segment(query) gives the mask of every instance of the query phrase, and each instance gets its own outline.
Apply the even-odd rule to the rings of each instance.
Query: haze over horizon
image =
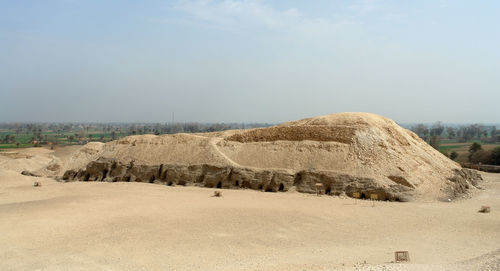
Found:
[[[176,121],[217,122],[264,122],[275,123],[338,112],[371,112],[393,119],[399,123],[412,123],[441,121],[451,123],[499,123],[500,79],[500,28],[500,3],[496,1],[326,1],[307,2],[303,1],[226,0],[222,1],[91,1],[69,0],[37,1],[0,1],[0,98],[0,122],[169,122],[174,111]]]

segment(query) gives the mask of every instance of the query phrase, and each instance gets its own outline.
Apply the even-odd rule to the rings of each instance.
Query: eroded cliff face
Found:
[[[196,165],[163,164],[159,165],[137,165],[132,162],[126,165],[110,158],[101,158],[89,163],[86,168],[78,171],[72,170],[67,170],[61,180],[68,181],[93,181],[116,182],[141,182],[168,185],[198,186],[211,188],[240,189],[244,188],[270,192],[283,192],[291,190],[306,193],[320,193],[330,195],[346,195],[351,197],[370,198],[375,194],[377,200],[403,201],[413,200],[415,188],[407,183],[403,177],[393,176],[388,176],[386,180],[376,180],[371,178],[354,176],[331,171],[309,169],[297,171],[275,169],[277,170],[235,167],[231,166],[219,166],[206,164]],[[477,184],[481,177],[472,170],[463,169],[456,171],[455,175],[449,180],[452,188],[449,193],[460,193]]]

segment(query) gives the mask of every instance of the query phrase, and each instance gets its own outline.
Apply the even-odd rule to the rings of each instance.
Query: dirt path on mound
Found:
[[[240,167],[240,165],[239,164],[235,162],[225,154],[218,148],[217,144],[223,140],[222,138],[217,138],[213,137],[215,138],[210,138],[210,143],[211,147],[215,150],[215,152],[221,156],[232,166],[236,167]]]

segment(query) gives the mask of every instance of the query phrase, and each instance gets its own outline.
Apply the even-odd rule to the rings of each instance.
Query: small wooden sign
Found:
[[[358,192],[353,192],[352,196],[354,197],[352,198],[360,198],[360,193]]]
[[[370,194],[370,199],[374,200],[378,200],[378,194]]]
[[[410,261],[409,252],[407,251],[396,251],[395,254],[395,261],[398,262],[405,262]]]

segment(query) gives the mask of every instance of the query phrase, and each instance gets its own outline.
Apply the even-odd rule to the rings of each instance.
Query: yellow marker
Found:
[[[376,194],[371,194],[370,197],[372,200],[377,200],[378,199],[378,195]]]

